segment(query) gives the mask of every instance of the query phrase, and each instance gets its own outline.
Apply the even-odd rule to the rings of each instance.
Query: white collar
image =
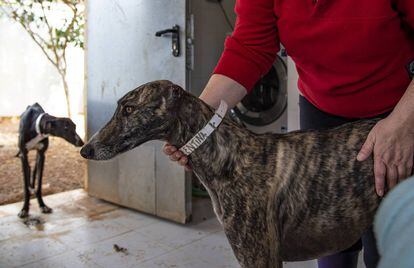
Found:
[[[202,129],[192,138],[183,146],[179,149],[183,153],[188,156],[189,155],[206,141],[206,140],[218,127],[221,123],[226,114],[228,106],[226,102],[222,100],[221,99],[220,105],[211,119],[203,129]]]
[[[49,136],[48,134],[43,134],[41,131],[40,127],[40,123],[42,118],[46,113],[41,113],[37,118],[35,124],[35,130],[37,134],[34,138],[27,142],[25,146],[27,150],[31,150],[32,149],[41,141]]]
[[[46,113],[43,113],[39,115],[36,120],[35,129],[37,134],[39,135],[44,134],[41,131],[40,127],[40,123],[42,118]]]

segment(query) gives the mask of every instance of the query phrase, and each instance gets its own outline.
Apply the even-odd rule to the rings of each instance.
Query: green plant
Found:
[[[66,52],[69,45],[75,46],[83,48],[84,44],[84,27],[85,23],[84,12],[84,0],[0,0],[0,7],[3,13],[21,25],[30,36],[35,43],[40,47],[42,51],[57,70],[62,80],[63,84],[67,107],[67,112],[69,117],[71,116],[69,90],[67,79],[67,59]]]

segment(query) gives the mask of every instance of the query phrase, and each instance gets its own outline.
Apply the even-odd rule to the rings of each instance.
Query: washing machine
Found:
[[[236,0],[222,1],[208,0],[204,1],[192,0],[188,2],[189,6],[188,10],[190,14],[188,26],[190,35],[187,44],[187,48],[189,76],[188,83],[190,89],[193,94],[197,95],[201,94],[202,90],[207,83],[222,53],[225,37],[231,35],[236,18],[233,8]],[[230,111],[234,119],[242,123],[252,131],[258,133],[272,132],[281,133],[286,132],[288,128],[288,58],[282,45],[281,51],[267,74],[262,77],[256,84],[250,94],[245,97],[235,108]]]
[[[283,133],[287,132],[288,116],[287,117],[288,95],[288,82],[287,61],[287,57],[283,50],[277,57],[274,63],[266,75],[263,76],[255,85],[251,92],[239,103],[231,110],[232,115],[242,122],[247,128],[254,132],[259,133],[273,132],[274,133]]]

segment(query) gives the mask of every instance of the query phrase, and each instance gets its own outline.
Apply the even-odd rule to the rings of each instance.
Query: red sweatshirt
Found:
[[[349,118],[361,118],[375,116],[391,110],[397,103],[407,88],[411,80],[408,67],[414,60],[414,0],[237,0],[235,10],[238,15],[234,32],[225,42],[225,49],[214,73],[225,75],[237,81],[250,91],[258,79],[267,72],[274,60],[279,49],[279,42],[283,45],[296,64],[299,76],[298,86],[302,94],[319,109],[328,113]]]

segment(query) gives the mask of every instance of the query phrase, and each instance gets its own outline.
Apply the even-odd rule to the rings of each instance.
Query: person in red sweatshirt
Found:
[[[299,76],[301,128],[318,128],[335,126],[349,121],[380,116],[384,118],[371,130],[357,157],[358,161],[363,161],[373,154],[376,191],[382,197],[386,188],[390,189],[412,173],[414,150],[414,83],[412,79],[414,74],[414,0],[238,0],[235,9],[237,16],[235,31],[225,42],[225,49],[214,71],[200,98],[213,107],[217,107],[221,99],[225,100],[230,106],[234,106],[252,89],[254,85],[272,66],[281,43],[295,63]],[[359,250],[364,246],[364,260],[367,268],[375,267],[378,261],[378,256],[372,231],[368,231],[356,245],[346,251],[319,259],[319,267],[327,268],[356,267]],[[175,148],[168,144],[164,148],[164,152],[183,166],[187,166],[187,158]]]

